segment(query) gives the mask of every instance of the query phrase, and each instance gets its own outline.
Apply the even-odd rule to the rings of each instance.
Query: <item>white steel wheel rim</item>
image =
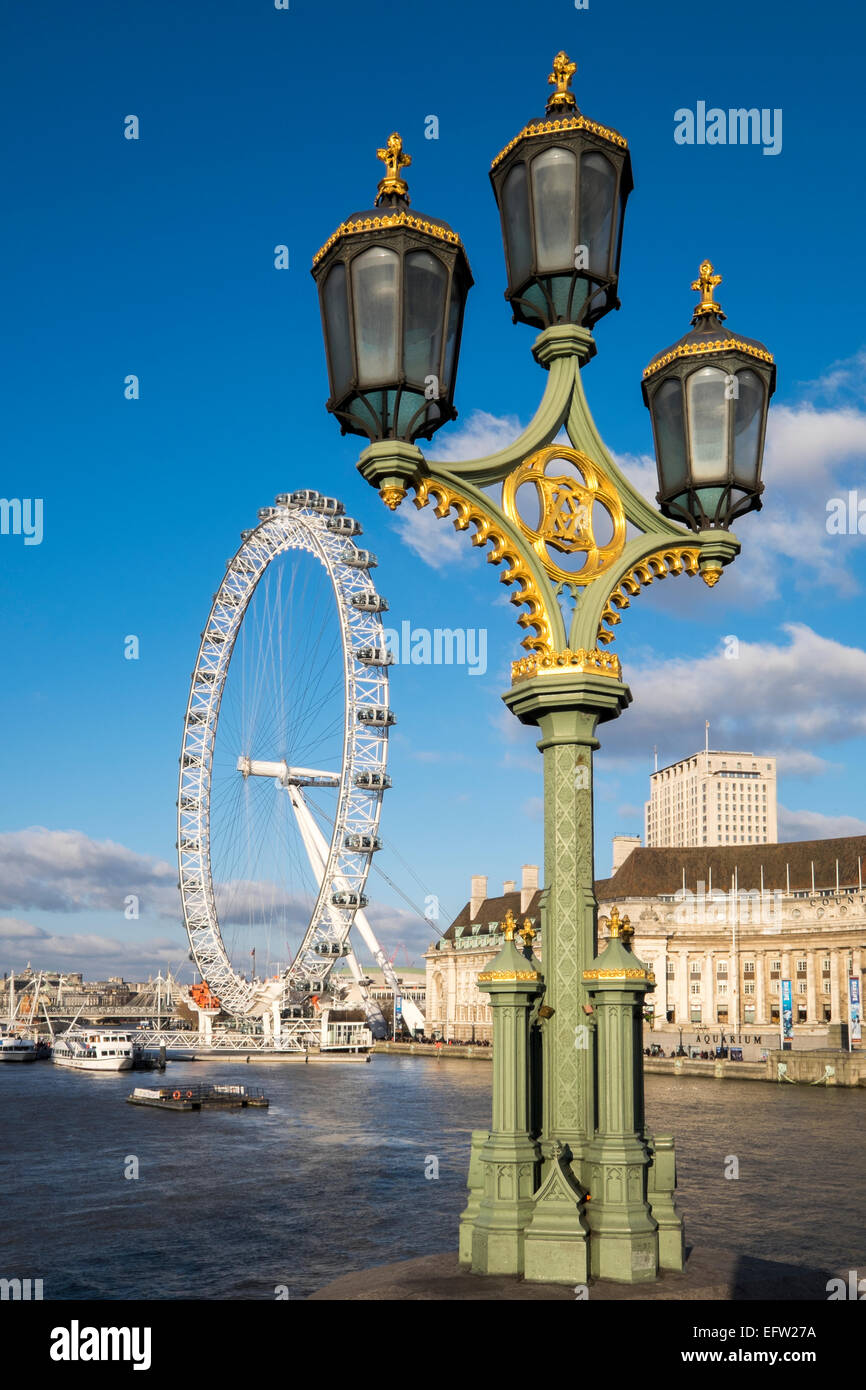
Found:
[[[374,851],[346,848],[349,835],[376,839],[384,787],[357,787],[355,778],[364,773],[386,774],[389,727],[360,723],[357,711],[369,706],[389,710],[387,666],[369,666],[358,659],[355,652],[362,647],[386,648],[381,612],[354,607],[352,598],[364,594],[375,603],[379,599],[367,569],[346,563],[357,551],[353,540],[330,530],[327,517],[305,506],[264,508],[264,520],[244,537],[213,600],[192,675],[183,731],[177,808],[179,884],[185,928],[196,967],[225,1010],[234,1015],[261,1015],[277,1001],[310,993],[312,983],[324,983],[346,945],[357,906],[334,904],[335,883],[361,901]],[[331,583],[339,618],[345,697],[345,721],[338,801],[326,867],[305,935],[292,963],[282,972],[277,989],[244,979],[232,964],[223,939],[216,905],[210,855],[210,795],[220,707],[235,642],[258,583],[274,559],[290,551],[307,551],[324,566]]]

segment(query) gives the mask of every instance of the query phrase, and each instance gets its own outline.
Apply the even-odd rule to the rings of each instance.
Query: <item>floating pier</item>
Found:
[[[137,1087],[127,1098],[127,1103],[171,1110],[233,1109],[244,1108],[267,1108],[269,1104],[261,1089],[229,1084],[178,1086],[155,1089]]]

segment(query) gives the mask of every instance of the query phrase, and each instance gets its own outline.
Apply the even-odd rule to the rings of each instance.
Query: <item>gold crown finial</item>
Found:
[[[517,930],[517,924],[513,916],[513,912],[509,907],[503,925],[504,935],[506,941],[512,941]]]
[[[566,52],[562,50],[555,55],[553,62],[553,71],[549,74],[548,83],[555,86],[556,90],[549,98],[547,104],[547,114],[559,109],[576,107],[576,99],[570,89],[572,80],[577,70],[577,64],[569,59]]]
[[[614,905],[611,910],[610,917],[601,919],[602,923],[607,925],[609,938],[613,940],[621,937],[627,946],[634,933],[628,915],[621,917],[618,906]]]
[[[411,157],[403,151],[402,137],[394,131],[389,137],[385,147],[377,149],[377,158],[383,161],[386,167],[386,176],[379,182],[377,196],[375,202],[376,207],[387,195],[396,195],[403,198],[408,204],[408,184],[400,175],[400,171],[412,163]]]
[[[531,948],[532,943],[535,938],[536,933],[528,916],[524,921],[523,925],[518,934],[523,938],[525,948]]]
[[[715,301],[714,294],[715,287],[722,282],[722,275],[713,274],[714,267],[709,260],[705,260],[700,264],[699,278],[691,283],[692,290],[701,292],[701,300],[694,312],[694,318],[713,314],[722,319],[726,317],[721,310],[721,306]]]

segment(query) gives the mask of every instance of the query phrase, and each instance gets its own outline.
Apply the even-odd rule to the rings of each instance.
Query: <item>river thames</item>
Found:
[[[457,1217],[464,1204],[470,1130],[489,1124],[491,1068],[485,1063],[379,1056],[369,1065],[248,1065],[221,1062],[171,1063],[163,1079],[140,1074],[90,1075],[41,1064],[0,1068],[0,1098],[4,1119],[0,1174],[5,1200],[0,1277],[42,1278],[45,1299],[274,1299],[281,1288],[298,1299],[348,1271],[456,1248]],[[649,1127],[676,1135],[679,1172],[678,1205],[685,1218],[687,1242],[836,1271],[866,1270],[863,1193],[866,1176],[866,1097],[862,1090],[651,1076],[646,1078]],[[272,1103],[268,1111],[162,1113],[124,1103],[133,1086],[166,1082],[234,1081],[263,1086]]]

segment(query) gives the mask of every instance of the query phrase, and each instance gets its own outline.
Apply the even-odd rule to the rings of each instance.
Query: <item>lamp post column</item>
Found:
[[[586,1187],[585,1160],[595,1127],[595,1092],[592,1033],[584,1007],[589,1001],[582,975],[596,954],[596,902],[594,890],[592,753],[599,745],[594,733],[598,723],[616,717],[631,700],[629,689],[618,679],[590,674],[555,673],[519,681],[503,698],[521,722],[538,725],[542,736],[538,744],[544,758],[545,894],[542,921],[546,1007],[554,1011],[543,1024],[543,1098],[541,1148],[545,1165],[553,1158],[555,1143],[570,1149],[573,1175]],[[575,1210],[575,1229],[581,1229]]]

